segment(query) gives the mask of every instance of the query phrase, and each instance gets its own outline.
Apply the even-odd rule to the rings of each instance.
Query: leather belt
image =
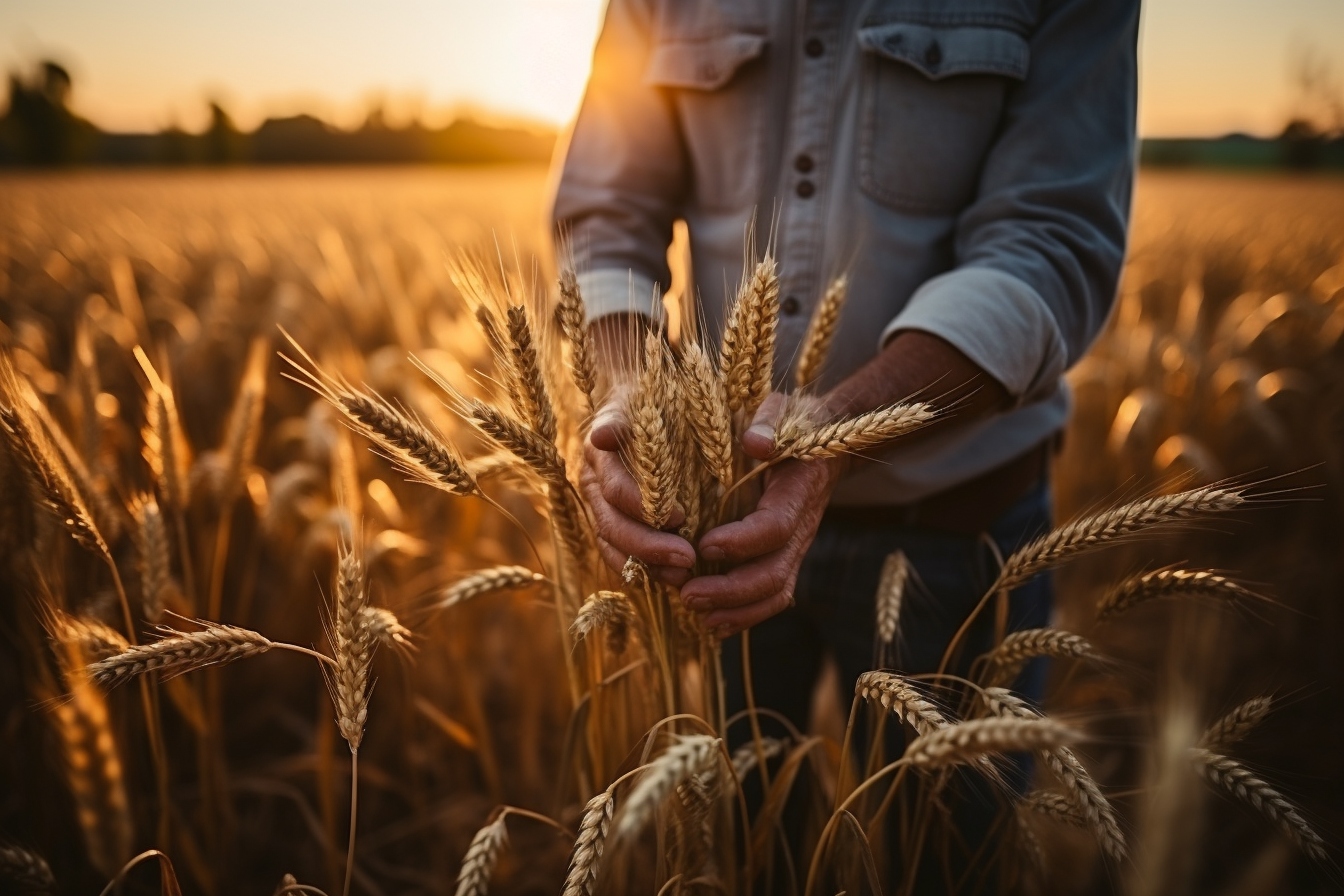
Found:
[[[966,482],[910,503],[893,505],[846,507],[829,507],[823,520],[836,524],[862,527],[894,525],[968,535],[981,533],[1034,486],[1046,478],[1050,460],[1058,440],[1052,437],[1001,465]]]

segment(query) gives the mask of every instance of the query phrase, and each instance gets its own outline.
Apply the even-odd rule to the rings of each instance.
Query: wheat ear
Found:
[[[731,762],[734,774],[739,782],[745,781],[748,774],[755,770],[762,758],[768,760],[780,755],[789,745],[791,741],[787,738],[766,737],[761,738],[759,746],[753,741],[742,745],[732,753]]]
[[[1302,816],[1296,806],[1275,788],[1235,760],[1207,749],[1197,747],[1191,749],[1190,756],[1203,776],[1211,783],[1252,806],[1294,842],[1309,856],[1319,861],[1325,861],[1327,857],[1324,842]]]
[[[332,641],[336,665],[332,683],[333,698],[336,705],[338,726],[352,752],[357,752],[361,742],[367,717],[372,656],[377,645],[369,618],[362,611],[367,608],[367,590],[363,566],[352,546],[343,544],[339,552],[337,574],[332,613]]]
[[[504,565],[484,569],[472,572],[444,590],[438,600],[432,605],[432,609],[445,609],[486,594],[497,591],[524,587],[548,581],[545,576],[521,566]]]
[[[169,553],[169,541],[165,520],[157,502],[151,494],[142,494],[131,498],[130,510],[136,524],[134,536],[142,594],[142,610],[145,619],[152,623],[158,622],[164,612],[166,598],[172,586]]]
[[[506,813],[500,812],[497,817],[479,830],[473,838],[464,857],[457,881],[456,896],[484,896],[488,891],[489,883],[500,855],[507,841]]]
[[[1076,732],[1052,720],[1042,717],[1033,718],[990,717],[965,721],[922,735],[911,742],[903,757],[914,767],[933,769],[969,762],[996,754],[1012,752],[1053,750],[1080,738]]]
[[[721,338],[719,370],[724,382],[729,408],[733,411],[744,410],[746,419],[750,417],[769,392],[779,305],[779,282],[773,258],[768,253],[759,263],[744,268],[744,275]]]
[[[266,339],[256,338],[251,344],[238,394],[231,410],[221,453],[222,463],[219,480],[216,484],[220,498],[227,504],[238,494],[246,479],[248,468],[252,463],[260,433],[265,401],[267,364],[269,349]]]
[[[70,615],[56,608],[48,608],[44,614],[44,623],[52,640],[58,644],[75,647],[82,662],[103,660],[126,652],[130,647],[129,642],[116,630],[95,619]]]
[[[371,638],[378,645],[390,648],[406,654],[414,649],[413,633],[401,623],[393,612],[383,607],[365,606],[359,610],[360,616],[359,625],[367,626]]]
[[[615,591],[598,591],[587,598],[570,627],[570,632],[575,641],[582,640],[595,629],[602,628],[606,631],[607,644],[612,653],[618,655],[624,652],[628,644],[630,632],[637,622],[634,606],[624,593]]]
[[[1011,682],[1029,660],[1044,656],[1059,659],[1083,659],[1101,663],[1104,659],[1087,639],[1071,633],[1049,628],[1019,630],[1010,634],[993,650],[984,656],[987,667],[986,680],[989,685],[995,686]]]
[[[142,432],[143,456],[152,473],[161,493],[171,506],[180,510],[186,507],[189,499],[188,450],[186,440],[183,434],[172,390],[159,375],[142,348],[138,345],[133,348],[134,355],[146,376],[145,409],[146,422]]]
[[[1204,732],[1198,743],[1198,747],[1213,751],[1219,751],[1242,740],[1263,721],[1272,709],[1272,698],[1268,696],[1258,696],[1241,704],[1219,719]]]
[[[920,692],[906,679],[894,673],[878,671],[871,671],[861,674],[856,684],[856,695],[872,703],[877,703],[906,722],[921,736],[950,726],[951,722]]]
[[[103,687],[110,688],[141,674],[156,670],[179,674],[212,665],[223,665],[268,651],[277,645],[257,632],[218,623],[202,622],[203,630],[195,632],[181,632],[165,626],[158,627],[166,636],[152,642],[133,646],[121,653],[90,664],[87,669],[90,680]]]
[[[1080,519],[1050,532],[1011,555],[1005,563],[990,591],[1009,590],[1025,582],[1041,571],[1063,560],[1157,526],[1234,509],[1246,502],[1240,490],[1211,485],[1170,495],[1147,498]]]
[[[600,862],[615,809],[615,794],[611,788],[594,796],[587,804],[582,818],[562,896],[593,896],[600,870]]]
[[[1098,620],[1113,618],[1137,604],[1156,599],[1171,599],[1195,595],[1204,595],[1231,600],[1258,597],[1254,592],[1227,578],[1208,570],[1164,569],[1145,573],[1125,579],[1099,601],[1097,607]]]
[[[1021,808],[1075,827],[1085,828],[1089,826],[1087,820],[1079,810],[1075,802],[1067,796],[1055,792],[1038,790],[1028,793],[1019,804]]]
[[[905,589],[909,579],[910,567],[908,559],[904,551],[898,550],[885,558],[881,572],[876,597],[876,618],[879,638],[882,644],[889,645],[893,642],[897,633]]]
[[[49,865],[43,857],[35,852],[13,844],[0,844],[0,880],[7,881],[18,893],[39,894],[57,894],[56,882]]]
[[[680,360],[680,393],[685,399],[685,416],[704,464],[723,487],[727,488],[733,477],[733,456],[731,416],[723,384],[711,366],[710,358],[699,344],[692,343],[683,347]]]
[[[801,348],[795,370],[795,385],[800,389],[812,387],[821,376],[848,292],[848,281],[846,276],[842,275],[833,280],[824,293],[813,314]]]
[[[575,271],[567,265],[559,274],[559,299],[555,312],[555,319],[570,348],[570,370],[575,385],[585,397],[589,414],[594,410],[593,396],[597,380],[594,340],[587,323],[587,314]]]
[[[679,737],[662,753],[649,764],[630,794],[619,818],[617,836],[624,839],[637,834],[644,828],[663,801],[676,790],[677,786],[693,775],[711,767],[718,757],[721,747],[721,739],[707,735],[688,735]]]
[[[938,412],[926,403],[897,404],[867,412],[854,417],[830,422],[794,434],[786,432],[782,440],[778,429],[772,460],[791,458],[802,460],[831,458],[843,454],[854,454],[883,446],[926,425],[938,417]]]
[[[672,433],[666,421],[667,405],[671,392],[663,341],[660,333],[646,333],[644,356],[637,388],[629,409],[631,435],[629,463],[640,492],[645,520],[652,528],[663,529],[675,508],[677,481],[674,459]]]
[[[548,442],[554,443],[557,435],[557,422],[535,347],[529,316],[524,305],[512,305],[507,310],[509,341],[509,355],[518,388],[512,391],[511,397],[517,414],[529,427]]]

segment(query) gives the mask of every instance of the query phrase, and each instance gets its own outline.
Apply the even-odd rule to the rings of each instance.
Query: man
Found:
[[[757,210],[772,218],[782,297],[775,372],[777,388],[786,382],[813,309],[832,276],[846,274],[850,292],[819,390],[831,415],[856,414],[919,393],[961,400],[937,431],[847,471],[843,462],[786,462],[769,474],[754,512],[706,534],[697,545],[640,523],[638,492],[615,452],[621,437],[620,401],[610,402],[593,425],[583,476],[606,562],[618,569],[629,554],[643,558],[722,637],[750,628],[756,700],[805,727],[809,697],[825,652],[835,655],[845,689],[872,664],[873,595],[884,556],[903,548],[924,590],[903,609],[900,670],[930,672],[995,573],[995,551],[1004,555],[1049,526],[1048,448],[1065,422],[1069,402],[1060,377],[1085,351],[1109,313],[1123,257],[1134,163],[1137,0],[900,0],[864,3],[749,0],[611,0],[588,88],[565,157],[553,213],[586,265],[579,282],[613,370],[627,358],[630,315],[651,314],[649,296],[669,280],[666,253],[674,220],[685,219],[710,340],[718,337],[725,299],[710,285],[739,282],[745,225]],[[1050,606],[1048,582],[1037,581],[1010,596],[1009,627],[1044,625]],[[772,400],[742,441],[747,454],[763,457],[771,440]],[[964,653],[971,658],[990,642],[992,619],[973,626]],[[689,578],[695,557],[723,563],[724,574]],[[1038,680],[1018,685],[1038,697]]]

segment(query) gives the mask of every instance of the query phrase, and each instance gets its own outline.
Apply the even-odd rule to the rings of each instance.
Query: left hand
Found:
[[[841,465],[838,459],[784,461],[764,474],[764,489],[755,509],[741,520],[721,525],[702,536],[698,553],[701,559],[739,564],[724,574],[694,577],[681,588],[681,599],[717,637],[724,638],[755,625],[791,606],[800,565],[814,538],[823,513],[841,473]],[[749,456],[764,461],[773,449],[774,423],[783,407],[783,396],[777,393],[767,397],[742,440],[743,451]]]

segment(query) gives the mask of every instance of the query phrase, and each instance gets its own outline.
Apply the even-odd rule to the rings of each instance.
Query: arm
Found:
[[[1134,162],[1135,57],[1138,5],[1134,0],[1065,0],[1048,9],[1032,41],[1032,66],[1027,80],[1010,96],[999,134],[983,166],[977,198],[959,219],[956,235],[957,268],[924,284],[883,333],[880,355],[827,395],[827,411],[848,415],[898,400],[921,389],[962,399],[958,412],[939,425],[954,426],[1051,393],[1065,369],[1085,351],[1109,314],[1123,256]],[[699,577],[683,586],[681,597],[721,637],[749,627],[790,606],[798,570],[843,467],[839,461],[788,461],[768,473],[757,509],[742,520],[706,533],[699,546],[704,558],[740,564],[724,575]],[[769,402],[743,441],[744,452],[760,458],[768,452],[775,402]]]

